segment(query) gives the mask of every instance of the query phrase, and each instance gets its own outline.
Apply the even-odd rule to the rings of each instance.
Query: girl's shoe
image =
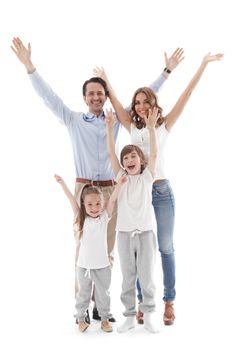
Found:
[[[163,317],[164,324],[167,325],[173,325],[175,319],[175,315],[174,311],[173,304],[172,302],[166,302],[165,305],[165,309]]]
[[[89,324],[84,321],[79,321],[78,326],[79,324],[79,329],[82,333],[83,332],[89,327]]]
[[[113,330],[112,326],[111,326],[107,320],[103,321],[101,323],[101,329],[105,332],[112,332]]]

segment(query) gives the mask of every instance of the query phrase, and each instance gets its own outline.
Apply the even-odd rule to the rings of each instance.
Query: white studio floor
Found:
[[[176,349],[184,350],[209,349],[215,346],[216,349],[232,349],[232,343],[230,330],[231,324],[231,304],[222,298],[224,293],[220,288],[215,287],[211,296],[207,297],[206,292],[206,286],[200,278],[200,284],[194,291],[190,291],[191,299],[187,295],[191,286],[189,276],[186,277],[187,286],[183,275],[183,282],[177,285],[180,294],[175,304],[176,308],[176,320],[173,326],[164,326],[162,322],[163,306],[161,299],[162,294],[161,277],[158,258],[157,285],[157,302],[156,323],[158,330],[158,334],[150,334],[140,325],[126,333],[122,334],[117,333],[116,328],[124,319],[122,315],[123,308],[119,299],[120,287],[120,274],[117,257],[114,268],[111,292],[112,296],[112,311],[117,320],[117,324],[113,326],[114,332],[107,334],[100,329],[100,322],[92,321],[91,325],[85,333],[80,333],[73,317],[73,286],[72,275],[61,270],[61,277],[65,280],[59,282],[56,275],[42,287],[36,285],[33,275],[31,281],[27,282],[31,289],[25,289],[23,285],[18,285],[14,294],[12,290],[8,293],[6,304],[2,303],[0,316],[1,324],[1,349],[5,350],[19,348],[36,350],[41,349],[76,349],[81,346],[90,349],[100,348],[109,349],[128,346],[138,350],[150,346],[161,350]],[[194,286],[197,285],[198,275],[193,274]],[[179,279],[185,270],[183,266],[180,270]],[[21,273],[16,269],[16,282]],[[37,277],[43,281],[43,274]],[[47,274],[44,270],[44,278]],[[54,284],[58,281],[58,287]],[[11,303],[8,302],[11,295]],[[196,292],[196,298],[193,297]]]

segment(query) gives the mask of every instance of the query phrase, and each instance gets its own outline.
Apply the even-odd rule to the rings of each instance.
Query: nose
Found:
[[[93,98],[94,100],[98,100],[99,98],[98,94],[96,94],[98,93],[94,94]]]

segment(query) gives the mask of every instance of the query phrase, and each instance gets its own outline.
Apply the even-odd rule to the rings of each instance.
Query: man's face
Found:
[[[103,111],[103,107],[107,98],[106,94],[105,96],[105,91],[101,84],[90,82],[92,83],[88,83],[86,87],[86,95],[84,96],[84,100],[88,106],[89,108],[89,112],[94,114],[97,116]]]

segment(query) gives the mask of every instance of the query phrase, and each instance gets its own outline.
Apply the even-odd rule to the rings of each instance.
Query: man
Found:
[[[92,184],[101,187],[106,202],[114,189],[114,176],[109,159],[107,150],[106,137],[105,117],[103,108],[108,96],[107,86],[104,80],[98,77],[94,77],[86,81],[83,86],[83,98],[88,107],[88,112],[75,112],[69,109],[50,87],[41,77],[37,71],[31,60],[31,46],[29,42],[27,48],[18,37],[13,39],[13,44],[11,47],[22,64],[25,66],[34,89],[61,122],[67,127],[71,140],[73,151],[76,175],[76,197],[78,201],[82,189],[85,184]],[[161,86],[166,80],[171,71],[178,65],[181,60],[180,49],[177,49],[170,58],[165,55],[166,68],[155,82],[151,86],[154,91],[158,91]],[[109,222],[108,229],[108,252],[111,263],[113,263],[113,253],[115,238],[116,209]],[[114,128],[114,140],[117,141],[121,120],[117,119]],[[93,319],[100,319],[97,309],[94,306],[93,313]],[[77,246],[76,260],[78,255],[78,248]],[[108,321],[116,322],[114,318]],[[76,282],[76,292],[78,287]]]

